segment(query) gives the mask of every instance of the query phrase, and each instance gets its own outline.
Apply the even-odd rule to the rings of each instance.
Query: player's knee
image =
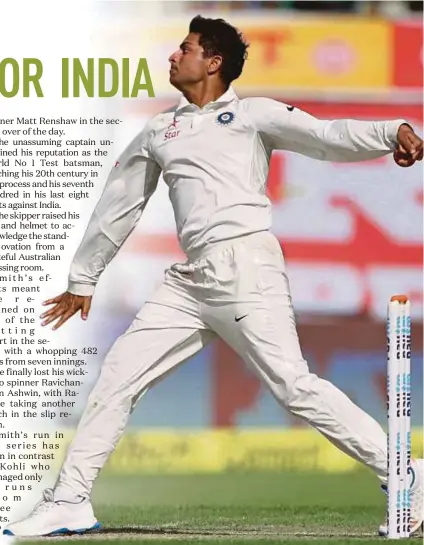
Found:
[[[311,396],[317,396],[318,392],[317,382],[320,380],[316,375],[309,372],[296,377],[287,393],[287,400],[286,405],[289,410],[295,411],[305,405],[306,400],[306,405]]]
[[[289,361],[285,360],[281,365],[272,367],[272,372],[264,373],[265,380],[273,395],[281,405],[290,410],[290,404],[297,394],[298,388],[298,384],[302,384],[303,381],[297,382],[302,378],[310,375],[307,363],[304,359]]]

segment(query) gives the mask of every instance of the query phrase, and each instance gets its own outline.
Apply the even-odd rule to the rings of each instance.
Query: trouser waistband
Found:
[[[262,240],[264,241],[269,240],[275,241],[275,237],[268,231],[258,231],[260,232],[251,233],[220,241],[214,242],[200,248],[197,248],[187,253],[188,261],[193,262],[206,257],[225,248],[234,246],[242,242],[252,241],[253,242]]]

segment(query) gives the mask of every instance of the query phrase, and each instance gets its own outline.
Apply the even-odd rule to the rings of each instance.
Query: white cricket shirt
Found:
[[[181,248],[190,257],[191,252],[217,241],[271,229],[271,204],[265,193],[270,159],[273,149],[288,150],[321,160],[351,162],[372,159],[394,151],[399,126],[407,121],[401,119],[389,121],[320,120],[291,106],[271,99],[256,97],[239,99],[231,87],[219,99],[200,108],[183,98],[175,108],[154,117],[124,151],[107,179],[103,193],[93,213],[82,241],[71,264],[68,289],[72,293],[80,295],[92,295],[100,275],[135,227],[149,199],[156,189],[160,173],[168,186]]]

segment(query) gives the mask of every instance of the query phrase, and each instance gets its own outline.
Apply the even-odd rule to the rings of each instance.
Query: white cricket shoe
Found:
[[[72,503],[65,501],[54,501],[54,493],[52,489],[46,489],[43,493],[43,497],[41,501],[37,503],[30,515],[22,520],[11,524],[2,531],[4,535],[23,537],[43,536],[71,534],[75,533],[79,534],[87,531],[100,529],[101,525],[96,521],[90,501],[86,498],[82,498],[80,502],[76,503]]]
[[[411,487],[410,491],[411,507],[410,532],[411,535],[416,532],[422,527],[424,518],[424,459],[417,459],[411,463]],[[388,532],[387,521],[383,524],[379,526],[379,536],[387,536]]]

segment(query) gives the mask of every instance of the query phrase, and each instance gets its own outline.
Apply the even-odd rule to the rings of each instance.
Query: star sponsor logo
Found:
[[[171,124],[169,124],[166,131],[164,136],[164,140],[168,140],[176,137],[180,134],[180,130],[178,129],[178,125],[179,121],[175,118],[174,118]]]
[[[170,125],[168,125],[168,130],[176,129],[179,122],[175,117]]]

